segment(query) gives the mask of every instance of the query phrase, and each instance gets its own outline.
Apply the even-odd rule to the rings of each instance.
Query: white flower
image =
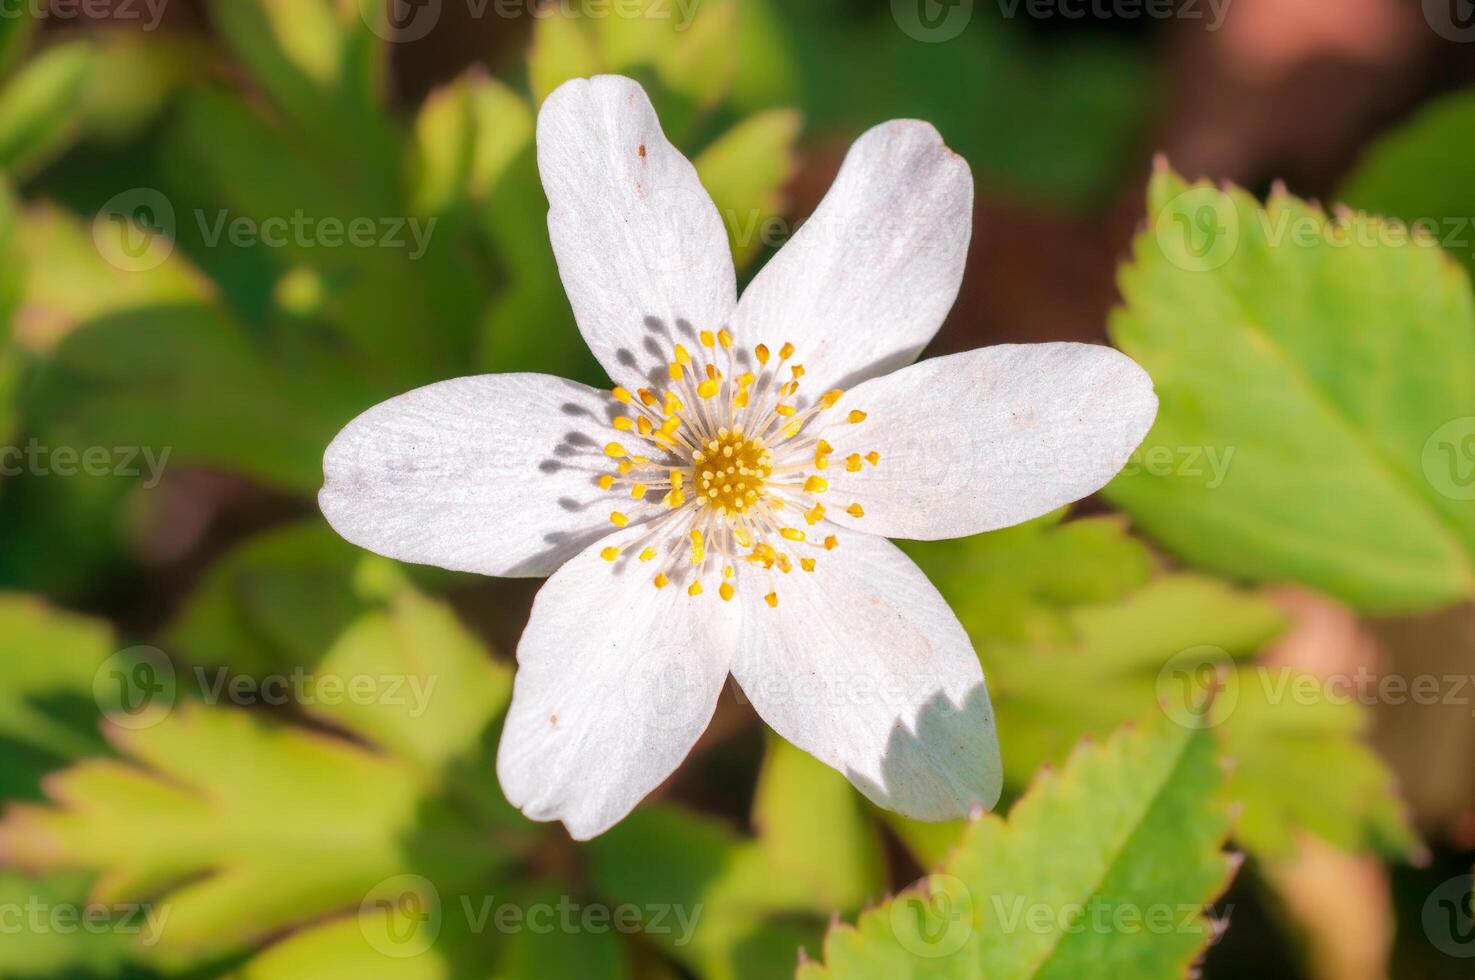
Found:
[[[646,94],[630,79],[608,76],[568,82],[547,99],[538,118],[537,149],[557,263],[582,334],[617,386],[612,394],[548,376],[515,373],[448,380],[391,399],[353,420],[327,449],[320,509],[345,539],[392,558],[499,576],[547,576],[517,650],[519,669],[497,763],[506,797],[533,820],[561,820],[581,840],[612,827],[679,765],[707,724],[730,672],[760,715],[784,737],[843,773],[875,803],[925,821],[954,818],[996,802],[1002,785],[998,748],[985,681],[968,637],[938,592],[887,536],[933,540],[1005,528],[1093,493],[1119,470],[1151,425],[1157,405],[1148,376],[1127,357],[1106,347],[1064,343],[994,347],[908,365],[938,330],[960,287],[972,220],[972,175],[929,124],[901,119],[876,127],[857,140],[819,209],[765,267],[739,301],[724,225],[689,161],[665,138]]]

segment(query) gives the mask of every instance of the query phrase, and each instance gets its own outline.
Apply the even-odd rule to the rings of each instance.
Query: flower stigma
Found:
[[[610,423],[619,435],[603,448],[615,471],[599,476],[598,486],[628,499],[609,515],[619,529],[639,522],[645,529],[630,544],[602,548],[601,558],[614,563],[624,554],[651,565],[650,580],[656,588],[668,587],[684,565],[691,571],[687,593],[693,598],[713,591],[725,602],[735,598],[739,565],[749,565],[767,580],[762,598],[770,608],[779,605],[779,578],[795,571],[814,573],[819,555],[838,548],[838,538],[817,525],[826,518],[827,471],[834,451],[823,435],[834,426],[863,424],[867,414],[856,409],[841,417],[827,416],[844,394],[836,388],[809,402],[799,397],[805,367],[794,361],[795,347],[786,342],[775,355],[764,343],[753,347],[750,358],[735,351],[731,333],[700,331],[697,356],[678,342],[666,367],[664,390],[613,388],[612,395],[622,411]],[[834,465],[852,473],[881,462],[873,450],[835,459]],[[860,503],[836,504],[853,519],[864,516]]]

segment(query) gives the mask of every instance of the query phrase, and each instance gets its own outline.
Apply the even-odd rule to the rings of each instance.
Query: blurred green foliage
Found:
[[[787,216],[802,143],[824,155],[867,126],[898,115],[932,119],[990,192],[1075,214],[1103,205],[1136,154],[1158,91],[1153,67],[1125,40],[1081,36],[1045,45],[1007,20],[981,15],[955,39],[919,44],[885,10],[832,1],[707,0],[681,28],[668,17],[535,18],[525,40],[407,104],[391,96],[395,53],[381,0],[213,0],[203,5],[211,32],[49,29],[26,17],[0,17],[0,444],[169,447],[171,474],[214,474],[271,502],[274,526],[207,549],[164,603],[146,594],[144,560],[209,492],[121,476],[0,479],[0,717],[0,904],[108,905],[115,927],[98,933],[28,932],[0,944],[0,976],[323,978],[648,977],[762,978],[799,976],[1180,976],[1215,936],[1208,910],[1234,874],[1226,839],[1268,864],[1293,861],[1307,838],[1396,862],[1420,855],[1387,770],[1366,744],[1363,706],[1277,694],[1302,677],[1264,658],[1288,625],[1266,585],[1299,582],[1371,612],[1419,611],[1470,598],[1475,541],[1468,503],[1429,475],[1429,439],[1475,404],[1475,329],[1468,276],[1437,250],[1380,236],[1371,218],[1340,223],[1283,192],[1262,204],[1160,171],[1149,190],[1148,224],[1123,272],[1112,338],[1154,375],[1163,411],[1143,450],[1232,449],[1220,482],[1137,460],[1106,494],[1175,564],[1114,517],[1049,518],[964,541],[908,546],[967,627],[991,681],[1006,769],[1009,816],[926,826],[868,806],[840,775],[769,735],[722,817],[663,799],[583,846],[512,811],[498,790],[492,760],[513,674],[508,651],[490,650],[483,619],[516,620],[516,602],[484,608],[463,577],[370,558],[335,536],[311,510],[324,447],[348,418],[416,384],[483,371],[538,370],[603,383],[574,326],[550,250],[533,150],[537,104],[565,78],[613,71],[639,78],[720,208],[743,276],[762,263],[769,220]],[[1351,203],[1406,219],[1467,213],[1470,96],[1458,95],[1377,144],[1345,190]],[[181,703],[155,725],[132,729],[101,713],[97,688],[139,640],[166,650]],[[1190,906],[1194,913],[1167,934],[1001,928],[998,905]],[[230,231],[299,215],[318,221],[393,223],[399,247],[330,247],[296,238],[265,248]],[[633,910],[630,930],[499,930],[486,904]],[[306,678],[292,704],[264,711],[206,703],[209,690],[267,675]],[[366,675],[420,683],[423,701],[363,704],[324,697],[325,687]],[[123,906],[169,910],[159,933],[121,928]],[[66,608],[133,609],[112,622]],[[919,868],[940,873],[888,900]],[[1316,239],[1271,238],[1288,221]]]

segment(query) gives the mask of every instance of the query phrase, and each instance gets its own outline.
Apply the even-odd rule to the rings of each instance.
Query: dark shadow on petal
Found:
[[[870,800],[885,808],[935,820],[956,818],[975,808],[993,809],[1002,793],[1002,768],[995,731],[994,715],[985,684],[979,683],[971,689],[960,707],[939,692],[921,706],[914,731],[897,721],[890,734],[881,767],[881,786],[850,769],[845,774]],[[918,813],[918,800],[952,799],[956,802],[951,812]]]

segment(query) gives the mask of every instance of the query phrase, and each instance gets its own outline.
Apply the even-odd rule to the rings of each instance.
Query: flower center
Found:
[[[598,478],[601,488],[629,492],[631,513],[614,510],[609,519],[621,529],[638,519],[646,529],[630,545],[603,548],[600,556],[613,563],[627,553],[654,566],[653,585],[662,589],[680,577],[693,598],[704,593],[703,579],[717,578],[720,597],[730,601],[736,592],[737,565],[750,565],[765,581],[765,602],[778,605],[777,580],[797,570],[814,573],[818,554],[836,549],[838,538],[814,527],[826,519],[821,497],[830,489],[824,476],[834,450],[823,435],[833,425],[862,425],[867,415],[857,409],[834,421],[824,416],[844,394],[833,389],[807,405],[798,395],[805,368],[793,362],[794,346],[784,343],[776,361],[763,343],[748,351],[735,351],[731,334],[700,332],[701,366],[684,346],[677,343],[666,371],[671,385],[665,390],[613,388],[613,396],[628,413],[613,418],[612,427],[640,447],[634,452],[618,440],[603,449],[616,468]],[[879,464],[878,453],[845,456],[843,466],[851,472]],[[859,503],[844,508],[852,518],[864,516]]]
[[[691,480],[698,489],[698,501],[720,515],[740,515],[749,509],[763,505],[766,493],[764,481],[773,473],[772,454],[760,439],[744,437],[741,427],[731,430],[721,427],[716,438],[710,439],[694,453]]]

